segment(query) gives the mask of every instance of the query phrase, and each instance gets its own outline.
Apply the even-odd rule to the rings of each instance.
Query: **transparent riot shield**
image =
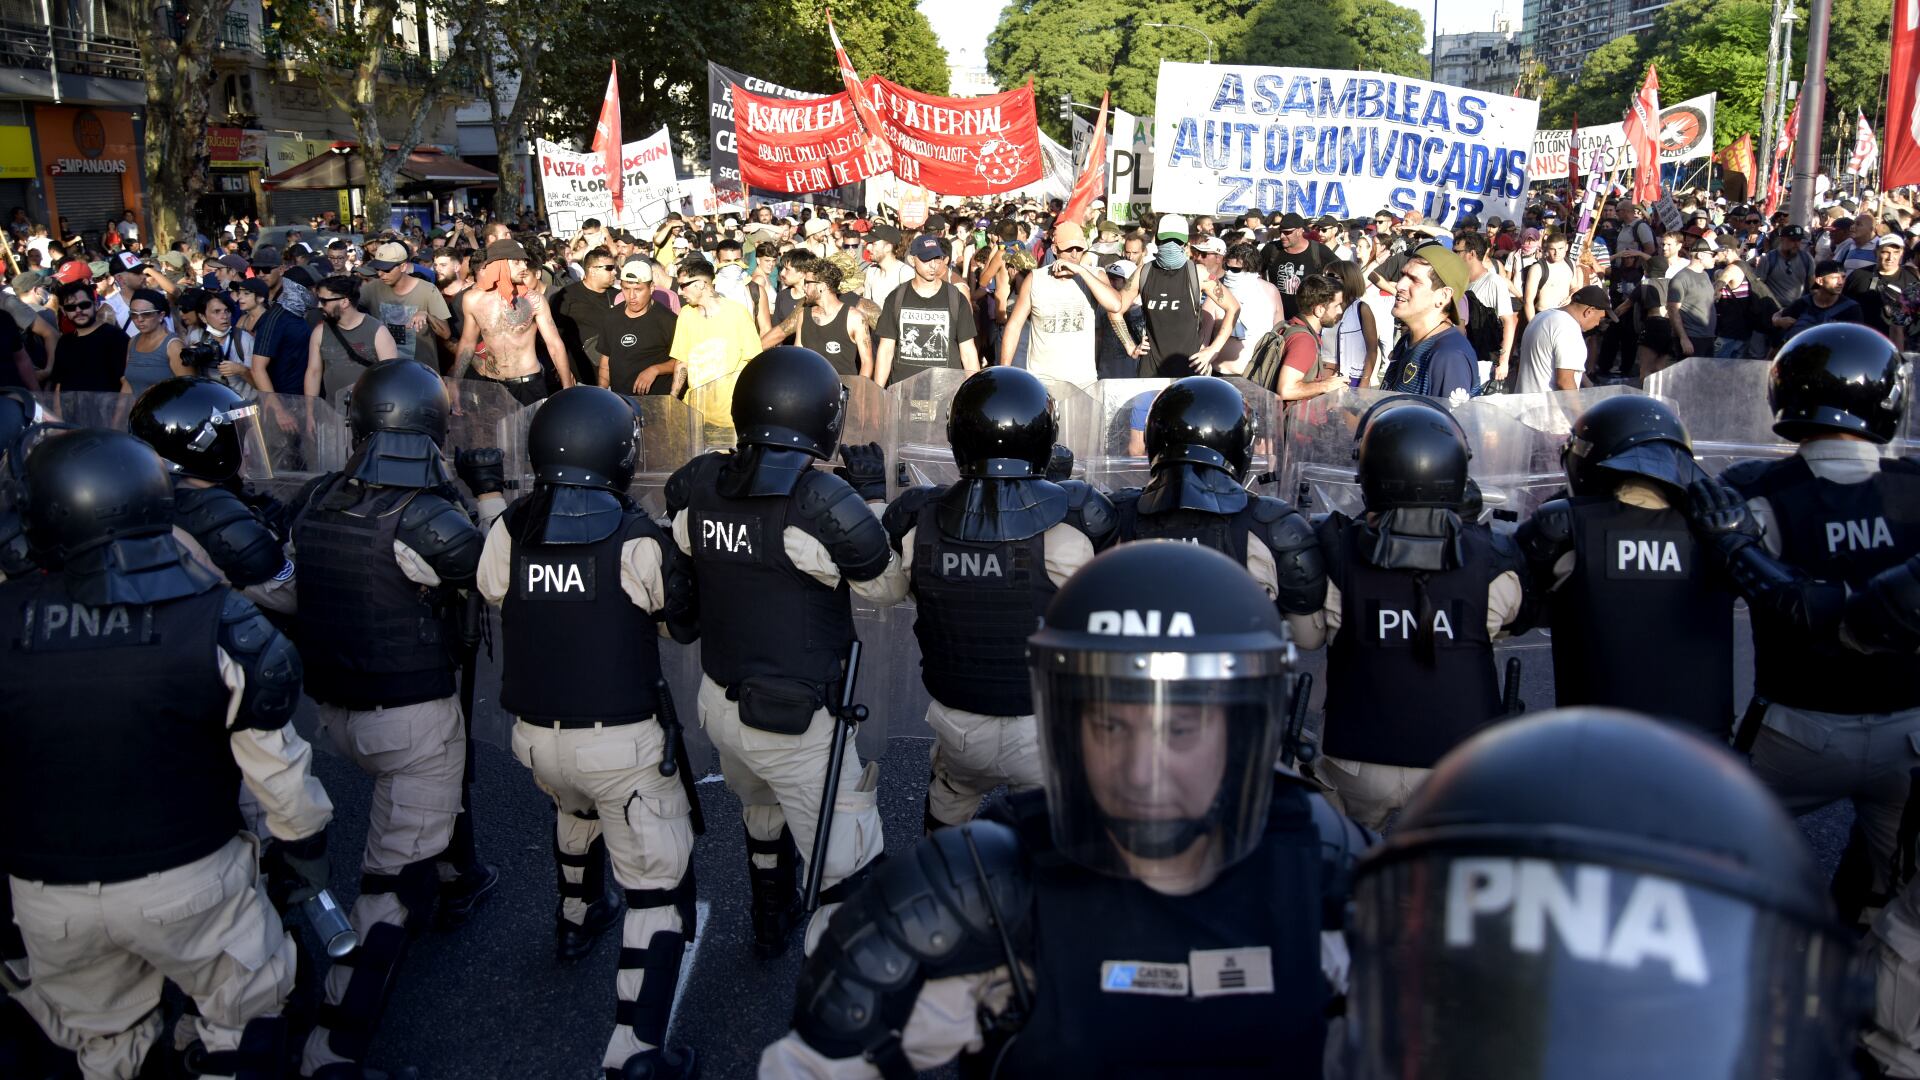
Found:
[[[115,392],[65,391],[37,391],[33,396],[46,414],[46,419],[87,427],[105,428],[122,431],[127,430],[130,413],[135,400],[133,395]]]
[[[340,412],[323,399],[301,395],[262,394],[252,403],[255,412],[240,421],[243,454],[242,477],[250,488],[267,493],[284,502],[293,498],[313,477],[342,469],[348,456],[349,435]]]
[[[458,451],[491,447],[501,449],[505,458],[508,500],[530,488],[530,467],[527,463],[524,436],[526,421],[520,414],[524,408],[500,383],[477,379],[446,379],[451,407],[443,448],[450,472]],[[342,417],[349,416],[353,389],[350,385],[336,392],[332,401]]]
[[[1284,410],[1283,404],[1275,393],[1236,375],[1225,378],[1238,389],[1247,403],[1253,423],[1253,444],[1247,484],[1261,494],[1274,495],[1280,492],[1276,473]]]
[[[1672,403],[1692,439],[1695,456],[1706,471],[1717,475],[1741,460],[1785,457],[1792,453],[1795,445],[1773,433],[1773,413],[1768,401],[1768,381],[1772,365],[1761,361],[1695,356],[1663,369],[1645,380],[1646,391]]]
[[[1356,477],[1357,457],[1356,434],[1360,420],[1376,403],[1394,395],[1382,390],[1338,389],[1328,394],[1292,403],[1286,411],[1281,431],[1278,494],[1309,516],[1337,512],[1356,518],[1364,513],[1364,503]]]
[[[1085,431],[1086,443],[1073,446],[1077,459],[1085,463],[1087,480],[1106,493],[1144,486],[1150,470],[1144,443],[1144,428],[1151,403],[1172,380],[1164,379],[1099,380],[1088,388],[1088,419],[1077,425]]]
[[[893,430],[889,458],[895,464],[889,478],[889,495],[895,495],[907,488],[924,484],[945,485],[959,479],[946,430],[953,396],[970,373],[958,369],[939,368],[925,370],[887,390],[893,409]],[[1056,441],[1075,451],[1075,475],[1084,474],[1093,413],[1087,393],[1073,383],[1037,376],[1052,398],[1056,422]]]
[[[1541,504],[1557,496],[1567,487],[1561,454],[1577,418],[1601,399],[1640,392],[1622,384],[1567,391],[1477,397],[1452,411],[1467,432],[1475,454],[1471,472],[1481,489],[1486,514],[1496,522],[1524,521]]]

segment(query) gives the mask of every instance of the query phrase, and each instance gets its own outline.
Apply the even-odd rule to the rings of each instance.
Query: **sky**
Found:
[[[1004,5],[998,0],[974,0],[968,3],[949,0],[922,0],[921,9],[927,16],[953,64],[964,67],[983,65],[985,45]],[[1517,25],[1521,9],[1520,0],[1450,0],[1441,6],[1440,32],[1447,33],[1493,30],[1495,16],[1504,10]],[[1421,13],[1423,20],[1432,20],[1434,6],[1402,1],[1405,5]]]

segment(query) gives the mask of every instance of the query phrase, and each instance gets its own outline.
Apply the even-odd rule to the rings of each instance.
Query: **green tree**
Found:
[[[1249,16],[1247,29],[1234,56],[1235,61],[1248,64],[1337,68],[1354,68],[1361,53],[1350,30],[1356,14],[1356,0],[1331,0],[1316,6],[1313,18],[1302,18],[1298,5],[1269,0],[1254,9]]]
[[[1549,88],[1558,93],[1542,101],[1541,127],[1568,128],[1577,114],[1583,124],[1598,125],[1619,121],[1647,68],[1640,37],[1626,34],[1603,45],[1588,56],[1576,79],[1570,83],[1549,82]]]
[[[151,195],[149,228],[156,250],[176,238],[192,238],[196,233],[196,206],[207,185],[207,172],[202,150],[216,75],[212,65],[215,42],[232,0],[176,0],[175,5],[152,8],[154,22],[140,40],[147,101],[143,153],[144,172]]]
[[[1345,29],[1352,39],[1357,68],[1409,77],[1425,78],[1431,70],[1429,59],[1423,52],[1427,45],[1427,30],[1421,15],[1393,0],[1351,0],[1351,15]]]
[[[487,103],[498,156],[499,183],[495,191],[495,214],[508,221],[519,215],[525,186],[518,149],[527,143],[529,119],[544,96],[551,47],[578,27],[588,12],[582,0],[496,0],[475,6],[473,25],[461,29],[477,36],[478,76],[480,91]]]
[[[351,119],[358,144],[353,152],[365,171],[363,213],[371,229],[384,228],[403,164],[422,139],[433,116],[472,96],[475,62],[474,46],[483,35],[457,32],[449,35],[453,47],[447,56],[431,59],[407,50],[396,40],[395,21],[404,15],[412,18],[424,47],[437,25],[472,26],[483,21],[472,7],[487,0],[362,0],[355,6],[337,8],[323,0],[282,0],[273,4],[269,40],[298,71],[313,78],[328,101]]]

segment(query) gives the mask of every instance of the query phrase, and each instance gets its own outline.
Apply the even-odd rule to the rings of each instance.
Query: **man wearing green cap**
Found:
[[[1185,218],[1175,213],[1160,216],[1156,229],[1157,244],[1150,260],[1129,280],[1120,297],[1123,312],[1138,298],[1145,314],[1150,352],[1140,365],[1140,377],[1180,378],[1195,373],[1210,375],[1214,359],[1230,338],[1239,314],[1239,302],[1217,283],[1209,281],[1188,255],[1189,224]],[[1211,341],[1203,340],[1202,306],[1210,298],[1224,310]]]
[[[1469,279],[1464,260],[1437,241],[1415,247],[1396,280],[1392,314],[1403,330],[1390,353],[1383,385],[1386,390],[1445,398],[1470,396],[1478,390],[1477,353],[1457,322],[1456,302],[1465,295]]]

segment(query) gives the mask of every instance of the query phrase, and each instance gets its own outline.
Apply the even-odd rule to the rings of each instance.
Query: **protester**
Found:
[[[744,305],[719,295],[713,285],[714,268],[703,259],[695,257],[684,260],[676,269],[676,285],[683,304],[677,319],[669,353],[674,363],[672,394],[705,389],[699,410],[713,423],[730,416],[732,384],[740,369],[762,350],[751,313]]]
[[[1325,373],[1320,372],[1320,338],[1324,329],[1338,325],[1345,312],[1341,280],[1332,275],[1315,273],[1302,280],[1295,294],[1298,314],[1288,318],[1281,332],[1281,364],[1276,383],[1271,388],[1283,402],[1306,400],[1349,385],[1337,367]]]
[[[998,360],[1001,365],[1013,364],[1014,346],[1024,330],[1030,330],[1025,367],[1033,374],[1085,387],[1097,380],[1095,326],[1102,313],[1119,314],[1125,311],[1119,294],[1109,284],[1104,273],[1087,261],[1088,245],[1083,227],[1072,222],[1060,222],[1053,228],[1054,262],[1024,277],[1007,320]]]
[[[1908,310],[1909,297],[1920,298],[1920,274],[1902,263],[1907,244],[1898,233],[1890,232],[1877,237],[1871,246],[1874,264],[1849,272],[1843,294],[1860,306],[1865,324],[1887,337],[1898,347],[1903,347],[1912,317]]]
[[[1302,280],[1336,260],[1334,253],[1324,244],[1307,237],[1307,221],[1298,213],[1287,213],[1280,218],[1266,247],[1260,270],[1263,277],[1277,287],[1283,299],[1285,317],[1292,318],[1298,313],[1297,293]]]
[[[646,256],[630,255],[620,264],[617,303],[596,314],[592,326],[582,326],[582,340],[590,337],[598,351],[595,363],[597,384],[624,395],[666,395],[674,388],[672,349],[679,317],[657,300],[653,283],[654,265]],[[597,262],[599,258],[589,253],[588,262]]]
[[[339,392],[354,385],[375,362],[397,358],[400,352],[388,325],[364,313],[358,303],[361,286],[357,278],[343,274],[331,276],[320,282],[314,293],[322,320],[310,331],[305,383],[305,394],[335,400]]]
[[[945,240],[923,233],[909,243],[909,257],[915,276],[905,287],[894,289],[883,306],[876,329],[877,340],[874,380],[884,387],[905,381],[921,371],[943,367],[975,371],[982,367],[972,306],[964,292],[946,280],[951,256]]]
[[[1383,383],[1387,390],[1452,399],[1457,396],[1471,396],[1478,388],[1476,355],[1468,339],[1453,322],[1455,303],[1468,286],[1467,268],[1459,256],[1435,242],[1416,247],[1399,273],[1392,314],[1403,330],[1390,355]]]
[[[1771,319],[1775,328],[1786,331],[1786,336],[1790,337],[1810,328],[1832,322],[1866,323],[1866,316],[1858,302],[1844,295],[1845,279],[1844,269],[1838,261],[1829,259],[1814,266],[1810,292],[1785,307]]]
[[[129,353],[129,338],[110,317],[102,317],[108,311],[99,302],[89,281],[62,284],[55,292],[56,302],[72,328],[59,339],[50,371],[41,388],[48,390],[113,393],[121,390]]]
[[[1589,285],[1577,290],[1566,305],[1540,314],[1529,322],[1520,342],[1509,389],[1516,394],[1578,389],[1589,362],[1588,336],[1600,325],[1609,311],[1609,299],[1604,289]]]

